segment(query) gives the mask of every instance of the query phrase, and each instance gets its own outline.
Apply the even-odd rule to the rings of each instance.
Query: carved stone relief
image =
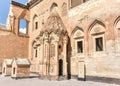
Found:
[[[68,15],[67,14],[67,3],[64,2],[62,6],[62,16]]]

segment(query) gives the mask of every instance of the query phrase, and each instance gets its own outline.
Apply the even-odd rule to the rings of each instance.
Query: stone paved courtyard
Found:
[[[120,85],[112,84],[98,82],[88,81],[80,81],[72,79],[71,80],[57,81],[42,80],[41,80],[37,78],[24,79],[20,79],[14,80],[16,79],[12,79],[9,77],[1,77],[0,75],[0,86],[118,86]]]

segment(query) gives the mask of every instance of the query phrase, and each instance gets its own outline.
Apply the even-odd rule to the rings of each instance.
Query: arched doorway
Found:
[[[63,74],[63,60],[61,58],[59,61],[59,76],[62,76]]]

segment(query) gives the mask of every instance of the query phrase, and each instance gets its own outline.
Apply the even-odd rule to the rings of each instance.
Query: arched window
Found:
[[[105,26],[101,21],[97,20],[95,20],[90,26],[89,31],[90,35],[89,33],[90,37],[89,35],[90,38],[89,39],[90,43],[89,41],[90,45],[89,43],[90,48],[89,48],[92,53],[94,54],[96,53],[97,52],[105,51],[105,29],[106,31]],[[94,53],[94,52],[95,52],[95,53]]]
[[[78,27],[76,27],[72,33],[73,35],[73,43],[74,47],[73,45],[74,51],[74,53],[80,54],[84,53],[84,33],[82,29]]]
[[[27,21],[24,19],[20,19],[19,24],[19,34],[27,34]]]
[[[38,28],[38,16],[36,14],[33,19],[33,30],[37,30]]]

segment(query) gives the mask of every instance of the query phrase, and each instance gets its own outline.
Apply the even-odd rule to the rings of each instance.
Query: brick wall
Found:
[[[9,58],[22,57],[20,58],[24,57],[22,58],[28,58],[28,43],[29,39],[30,38],[26,37],[22,36],[24,37],[16,35],[11,32],[5,31],[1,31],[0,29],[0,34],[1,32],[0,37],[0,41],[1,39],[0,44],[0,70],[1,72],[2,63],[4,59]]]

